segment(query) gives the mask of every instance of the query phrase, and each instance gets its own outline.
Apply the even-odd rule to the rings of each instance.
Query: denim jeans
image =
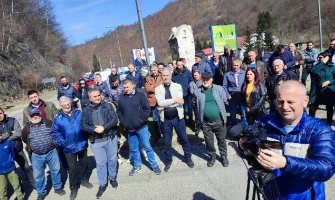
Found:
[[[101,187],[105,186],[107,183],[107,176],[110,179],[115,179],[117,174],[117,163],[118,159],[117,154],[118,147],[117,140],[117,136],[114,136],[113,138],[106,141],[95,143],[91,143],[91,148],[93,152],[95,158],[96,164],[97,173],[99,185]],[[108,176],[107,175],[108,172]]]
[[[148,158],[151,168],[153,168],[157,167],[157,161],[156,161],[154,152],[149,141],[148,125],[134,132],[128,132],[128,139],[132,157],[135,169],[136,168],[140,168],[142,164],[141,159],[141,157],[139,147],[139,143],[141,143],[143,147],[147,154]]]
[[[238,111],[238,107],[240,110],[241,122],[243,123],[247,123],[246,120],[246,116],[244,107],[242,103],[239,95],[235,96],[231,96],[233,97],[229,100],[230,118],[230,124],[231,128],[232,126],[236,125],[236,116]]]
[[[35,188],[37,192],[38,195],[46,195],[45,182],[45,172],[46,164],[47,164],[51,174],[52,184],[55,190],[63,188],[62,187],[60,168],[60,163],[59,156],[58,156],[56,148],[54,148],[54,149],[47,153],[42,155],[37,155],[39,154],[32,153],[32,162],[33,174],[35,181]]]
[[[175,119],[169,120],[165,119],[163,125],[163,131],[164,129],[163,136],[164,141],[165,155],[166,163],[171,163],[172,161],[172,153],[173,149],[172,148],[172,143],[173,129],[174,127],[178,137],[178,141],[182,146],[184,153],[184,157],[186,162],[190,160],[191,160],[191,146],[188,140],[188,138],[186,132],[185,120],[183,119],[179,119],[177,116]]]

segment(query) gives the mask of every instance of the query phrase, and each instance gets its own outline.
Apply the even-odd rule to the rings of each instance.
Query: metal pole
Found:
[[[138,16],[139,20],[140,28],[142,36],[143,44],[145,52],[146,59],[148,66],[149,67],[150,67],[149,63],[150,63],[148,51],[147,42],[144,28],[144,24],[143,23],[141,11],[140,4],[139,0],[135,0],[137,9]]]
[[[318,0],[318,9],[319,25],[319,29],[320,45],[320,52],[324,51],[323,50],[323,39],[322,30],[322,26],[321,11],[320,0]]]
[[[121,67],[124,67],[122,55],[120,45],[118,34],[118,33],[117,29],[119,28],[114,29],[116,30],[117,40],[118,44],[119,54],[121,61]]]

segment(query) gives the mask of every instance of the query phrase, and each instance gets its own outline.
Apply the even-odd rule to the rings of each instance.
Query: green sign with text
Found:
[[[235,52],[237,48],[237,44],[236,25],[234,24],[230,24],[228,25],[222,25],[210,26],[210,30],[212,45],[213,52],[215,51],[220,53],[224,52],[224,46],[229,45],[231,49],[233,49]]]

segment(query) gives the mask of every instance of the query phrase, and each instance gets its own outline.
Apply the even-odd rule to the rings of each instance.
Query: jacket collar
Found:
[[[285,134],[284,125],[281,121],[283,120],[277,111],[275,113],[271,115],[267,122],[265,122],[265,124],[280,131],[284,136]],[[305,109],[304,111],[301,119],[299,122],[295,127],[289,134],[295,135],[302,131],[306,126],[307,113]]]

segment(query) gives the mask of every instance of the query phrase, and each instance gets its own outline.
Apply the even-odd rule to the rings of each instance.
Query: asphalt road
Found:
[[[113,189],[110,185],[104,195],[101,199],[120,199],[125,200],[132,199],[155,200],[171,199],[176,200],[213,200],[211,199],[238,200],[245,199],[247,183],[247,170],[241,159],[236,153],[232,144],[228,142],[228,158],[231,164],[225,169],[218,160],[213,167],[209,168],[205,165],[207,157],[204,142],[200,141],[190,134],[189,137],[192,145],[193,159],[195,166],[192,170],[182,160],[182,149],[174,137],[175,157],[169,172],[163,172],[164,165],[162,162],[163,152],[161,148],[156,146],[154,148],[159,165],[162,170],[161,175],[156,175],[150,170],[145,160],[141,172],[131,177],[128,174],[132,166],[126,162],[127,154],[126,147],[120,152],[121,158],[124,162],[119,167],[118,176],[119,188]],[[96,199],[95,196],[98,189],[98,184],[93,155],[90,152],[89,161],[91,174],[90,181],[94,186],[92,189],[80,188],[77,199],[82,200],[89,200]],[[64,187],[67,193],[62,197],[54,193],[51,187],[50,175],[47,172],[48,178],[47,186],[49,193],[46,200],[58,200],[69,199],[70,192],[69,188],[69,184],[64,175],[62,179],[66,181]],[[335,177],[333,176],[326,184],[327,200],[335,199],[334,187]],[[22,105],[11,111],[6,112],[11,116],[15,116],[22,124],[22,110],[24,106]],[[28,192],[29,199],[36,199],[38,195],[33,191]],[[322,110],[316,113],[324,119],[325,111]],[[28,188],[26,181],[23,182],[27,190]],[[14,194],[10,199],[14,199]]]

